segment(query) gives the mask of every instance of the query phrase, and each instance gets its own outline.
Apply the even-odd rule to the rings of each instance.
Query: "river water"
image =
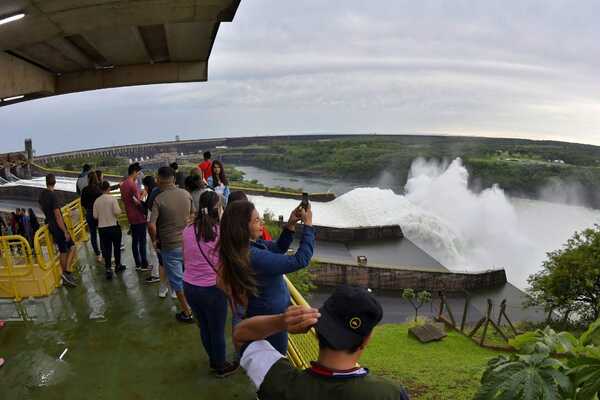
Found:
[[[318,179],[270,171],[254,167],[239,166],[248,179],[255,179],[264,184],[297,187],[310,192],[334,191],[339,197],[331,203],[313,204],[315,224],[344,227],[390,224],[400,224],[406,236],[450,269],[456,271],[478,271],[500,267],[505,268],[509,281],[521,289],[527,288],[527,276],[540,270],[547,253],[561,247],[574,232],[600,223],[600,211],[578,206],[509,197],[497,186],[475,193],[468,188],[468,173],[459,158],[448,165],[444,165],[418,160],[412,166],[408,181],[402,194],[377,186],[369,187],[323,178]],[[257,197],[252,198],[260,212],[270,211],[277,215],[287,215],[297,202],[291,200]]]

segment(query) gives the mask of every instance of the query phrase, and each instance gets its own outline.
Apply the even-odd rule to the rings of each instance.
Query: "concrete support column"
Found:
[[[46,95],[55,93],[56,79],[54,75],[42,69],[2,51],[0,51],[0,71],[3,71],[0,75],[0,99],[23,95],[37,94]]]

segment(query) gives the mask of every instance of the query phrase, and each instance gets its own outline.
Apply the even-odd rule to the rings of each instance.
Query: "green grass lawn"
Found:
[[[481,348],[467,338],[455,332],[449,332],[448,337],[441,341],[427,344],[422,344],[408,334],[408,327],[405,323],[401,325],[383,325],[377,328],[371,342],[360,362],[367,367],[375,374],[388,377],[402,383],[407,389],[412,399],[472,399],[479,386],[479,380],[488,360],[500,353],[490,350]]]

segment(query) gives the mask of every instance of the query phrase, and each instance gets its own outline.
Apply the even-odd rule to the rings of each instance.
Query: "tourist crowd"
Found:
[[[33,245],[33,240],[37,231],[40,226],[37,216],[32,208],[26,210],[23,208],[16,208],[16,211],[11,213],[5,217],[0,216],[0,235],[19,235],[25,237],[32,247]]]
[[[372,330],[382,319],[383,311],[376,299],[365,289],[342,286],[335,291],[319,310],[300,306],[292,306],[284,275],[308,267],[316,245],[311,204],[303,202],[291,212],[279,238],[272,240],[256,208],[241,191],[230,191],[224,165],[206,152],[203,161],[186,176],[175,163],[159,168],[156,175],[143,175],[141,164],[135,162],[128,167],[128,176],[118,186],[129,225],[131,248],[136,271],[147,272],[146,283],[160,283],[157,296],[166,297],[169,291],[180,307],[174,318],[183,323],[198,323],[202,345],[208,356],[208,366],[219,379],[233,374],[241,365],[256,386],[260,399],[302,399],[339,398],[408,399],[406,392],[397,384],[371,376],[358,362],[371,337]],[[111,194],[111,186],[100,173],[85,165],[76,184],[91,236],[91,245],[99,263],[103,261],[108,281],[127,268],[122,263],[122,230],[118,219],[122,211],[116,197]],[[47,188],[39,199],[49,229],[59,250],[65,286],[77,286],[76,278],[67,269],[74,257],[74,245],[60,213],[60,204],[54,190],[56,179],[51,174],[46,177]],[[302,333],[315,327],[319,343],[319,356],[306,371],[299,371],[286,360],[289,333]],[[231,360],[227,360],[225,327],[230,313],[237,356]],[[149,263],[148,237],[157,260],[156,266]],[[295,237],[299,238],[296,250],[289,251]]]

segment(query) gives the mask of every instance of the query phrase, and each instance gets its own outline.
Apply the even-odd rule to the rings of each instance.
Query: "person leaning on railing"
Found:
[[[409,396],[402,386],[389,380],[371,375],[368,369],[360,366],[358,362],[371,339],[374,327],[381,321],[383,314],[382,306],[366,289],[340,285],[325,302],[320,310],[303,306],[291,306],[283,313],[275,315],[257,316],[244,320],[235,328],[234,337],[236,342],[242,344],[241,365],[257,389],[258,399],[298,400],[331,399],[409,400]],[[310,368],[303,371],[296,368],[264,338],[280,332],[287,332],[297,334],[306,333],[311,327],[315,327],[319,342],[319,353],[318,360],[313,361]]]

